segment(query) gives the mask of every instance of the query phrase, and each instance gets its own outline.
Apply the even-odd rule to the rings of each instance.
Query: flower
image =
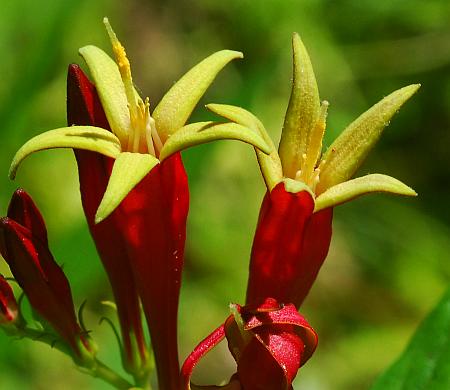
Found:
[[[261,135],[272,150],[268,155],[256,150],[258,160],[267,188],[267,192],[262,204],[252,249],[247,297],[247,304],[261,304],[268,296],[285,303],[293,303],[299,307],[309,291],[327,254],[331,238],[332,208],[365,194],[383,192],[399,195],[416,196],[415,191],[398,180],[386,175],[371,174],[355,179],[351,179],[379,138],[383,130],[389,123],[392,117],[400,108],[419,88],[418,84],[407,86],[392,93],[365,112],[347,127],[326,151],[322,153],[323,136],[325,131],[328,102],[320,102],[318,88],[309,56],[298,34],[293,34],[293,84],[278,151],[268,135],[262,123],[251,113],[241,108],[227,105],[212,104],[207,106],[211,111],[231,121],[248,127]]]
[[[11,287],[5,278],[0,274],[0,325],[4,326],[9,325],[14,323],[18,317],[18,306]]]
[[[297,373],[299,367],[305,363],[313,353],[317,344],[317,335],[308,323],[297,311],[294,305],[290,304],[286,305],[280,304],[274,299],[269,298],[259,306],[249,305],[242,307],[238,305],[231,305],[232,313],[223,324],[197,346],[185,362],[181,371],[183,389],[191,389],[190,380],[194,367],[202,357],[226,336],[229,349],[237,363],[237,372],[231,379],[228,385],[224,386],[225,389],[278,390],[291,389],[291,384]],[[192,385],[192,388],[214,388],[209,386],[204,387]]]
[[[68,119],[71,126],[49,131],[33,138],[23,145],[16,154],[10,167],[10,177],[14,178],[20,162],[31,153],[44,149],[67,147],[75,149],[78,166],[83,207],[99,253],[109,277],[117,303],[124,342],[126,368],[136,376],[145,375],[147,355],[138,312],[138,297],[141,299],[151,335],[160,389],[178,389],[177,311],[181,280],[189,198],[187,179],[179,152],[187,147],[219,139],[238,139],[267,152],[268,147],[260,135],[244,126],[233,123],[200,122],[184,126],[192,111],[220,70],[231,60],[242,57],[242,53],[228,50],[217,52],[202,61],[181,78],[167,93],[151,113],[149,99],[142,99],[134,87],[129,59],[106,18],[104,22],[111,41],[116,61],[94,45],[80,48],[80,54],[86,62],[93,80],[93,86],[78,67],[69,67],[68,90]]]
[[[85,332],[81,329],[76,317],[69,283],[61,268],[55,261],[48,247],[47,233],[44,221],[39,211],[30,197],[25,191],[19,189],[14,193],[9,206],[7,216],[0,219],[0,253],[8,264],[15,279],[21,287],[28,298],[33,309],[58,333],[74,354],[74,358],[80,360],[91,359],[94,351]]]
[[[172,156],[153,169],[126,197],[114,212],[99,224],[94,223],[95,213],[106,188],[112,165],[111,159],[95,152],[75,150],[80,178],[80,189],[84,211],[102,261],[111,281],[121,323],[126,357],[137,358],[136,353],[141,353],[141,361],[128,361],[129,371],[136,373],[147,369],[146,348],[141,333],[140,314],[136,307],[140,296],[147,317],[155,355],[160,389],[177,388],[179,371],[177,341],[177,312],[183,262],[186,223],[189,199],[187,179],[179,152]],[[91,123],[108,127],[96,90],[78,66],[70,65],[68,76],[68,123]],[[137,351],[130,336],[134,333],[141,337],[136,337]]]
[[[252,248],[246,303],[243,308],[237,306],[239,314],[231,315],[225,323],[201,343],[186,360],[182,370],[183,385],[188,389],[192,370],[198,360],[226,335],[230,350],[237,362],[237,373],[224,388],[249,390],[260,389],[291,389],[291,383],[301,365],[307,360],[317,344],[317,336],[297,310],[307,295],[327,255],[331,239],[333,207],[362,195],[374,192],[385,192],[398,195],[415,196],[415,191],[394,178],[384,175],[374,174],[355,179],[351,178],[378,139],[393,115],[417,90],[420,85],[410,85],[390,94],[355,120],[322,155],[322,145],[326,124],[328,102],[320,102],[316,80],[308,54],[298,35],[293,34],[293,55],[294,63],[292,91],[278,151],[258,118],[248,111],[235,106],[211,104],[206,107],[213,112],[233,122],[247,127],[260,134],[270,147],[269,155],[256,150],[257,157],[267,189],[261,208]],[[298,326],[304,334],[298,335]],[[253,322],[262,328],[252,327]],[[247,331],[254,333],[249,338]]]
[[[72,126],[49,131],[32,138],[21,147],[13,158],[9,175],[14,178],[19,165],[31,153],[50,148],[71,148],[93,151],[115,159],[106,191],[96,213],[95,222],[99,223],[110,215],[132,189],[158,164],[177,152],[191,146],[220,139],[235,139],[249,143],[266,152],[269,148],[261,136],[243,126],[233,123],[198,122],[184,126],[187,120],[198,102],[221,69],[232,60],[244,57],[240,52],[224,50],[215,53],[203,60],[182,77],[165,95],[151,114],[149,99],[142,100],[134,86],[131,74],[131,67],[124,48],[117,38],[106,17],[104,22],[112,44],[116,62],[100,49],[92,45],[81,48],[79,52],[87,64],[111,130],[94,126]]]

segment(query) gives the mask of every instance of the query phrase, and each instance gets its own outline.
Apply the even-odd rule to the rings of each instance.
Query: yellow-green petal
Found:
[[[417,91],[420,86],[419,84],[415,84],[400,89],[392,93],[373,106],[359,117],[345,129],[343,133],[334,141],[322,158],[325,162],[321,165],[320,180],[315,193],[319,194],[331,187],[347,180],[354,174],[378,140],[383,130],[389,123],[392,117],[409,98]]]
[[[121,147],[119,139],[109,131],[101,128],[86,126],[73,126],[51,130],[34,137],[25,143],[16,153],[11,164],[9,172],[9,178],[14,179],[19,165],[26,157],[35,152],[43,150],[58,148],[70,148],[87,150],[100,153],[109,157],[115,158],[121,153]]]
[[[261,135],[261,136],[270,148],[270,153],[266,154],[255,148],[258,160],[267,188],[271,190],[282,180],[283,176],[280,158],[274,145],[264,126],[258,118],[250,112],[242,108],[234,106],[221,104],[208,104],[206,107],[212,112],[225,118],[231,121],[247,127],[252,130]]]
[[[113,59],[101,49],[95,46],[89,45],[79,49],[79,53],[83,58],[88,66],[94,83],[110,126],[112,131],[120,140],[123,145],[127,145],[128,139],[128,133],[130,126],[130,117],[127,99],[123,82],[117,65]]]
[[[309,186],[301,181],[288,178],[284,178],[283,181],[286,192],[289,192],[294,194],[298,193],[302,191],[306,191],[307,192],[314,198],[314,194]]]
[[[224,140],[228,139],[237,140],[250,144],[266,153],[270,153],[270,148],[260,135],[244,126],[234,123],[220,123],[208,121],[195,123],[184,126],[175,133],[171,135],[165,143],[161,151],[160,156],[161,161],[173,154],[186,148],[217,140]]]
[[[243,53],[229,50],[223,50],[213,54],[202,61],[185,74],[165,95],[155,109],[152,115],[155,120],[157,129],[163,143],[166,141],[168,137],[184,125],[188,119],[198,102],[219,72],[224,66],[234,59],[243,58]]]
[[[128,194],[159,162],[157,158],[149,154],[145,154],[124,152],[117,157],[113,167],[111,175],[105,193],[97,211],[95,218],[95,223],[99,223],[110,215],[119,205]]]
[[[290,99],[284,122],[279,148],[279,154],[281,159],[284,176],[294,178],[301,167],[302,156],[307,153],[310,140],[310,134],[317,121],[320,111],[320,102],[318,88],[312,65],[307,51],[298,34],[294,33],[292,40],[293,52],[293,81]]]
[[[347,202],[357,197],[367,194],[377,192],[382,192],[397,195],[412,196],[416,196],[417,194],[414,190],[395,178],[386,175],[378,174],[371,174],[338,184],[330,188],[316,198],[315,205],[315,212]]]

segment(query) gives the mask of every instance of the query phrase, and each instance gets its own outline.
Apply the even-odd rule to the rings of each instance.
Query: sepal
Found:
[[[222,50],[211,55],[192,68],[166,93],[153,112],[152,116],[155,120],[159,135],[163,143],[175,132],[185,124],[201,97],[202,97],[217,75],[224,66],[234,59],[243,58],[243,53],[229,50]]]
[[[121,151],[121,147],[119,139],[113,134],[107,130],[91,126],[73,126],[51,130],[34,137],[25,143],[17,152],[14,157],[10,167],[9,174],[10,179],[14,179],[18,168],[21,162],[28,156],[33,153],[47,149],[60,148],[70,148],[87,150],[99,153],[109,157],[116,158]]]

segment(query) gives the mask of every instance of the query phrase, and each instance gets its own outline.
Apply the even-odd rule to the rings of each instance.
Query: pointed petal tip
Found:
[[[16,165],[13,158],[13,162],[12,162],[8,172],[8,178],[11,180],[15,180],[17,171],[17,163]]]
[[[418,91],[421,86],[420,82],[415,84],[411,84],[404,87],[399,90],[400,91],[402,91],[405,95],[409,95],[408,98],[413,95]]]
[[[104,220],[112,213],[105,213],[105,211],[99,208],[96,213],[95,216],[94,223],[97,224],[101,223]]]
[[[217,52],[218,53],[220,53],[226,56],[228,56],[232,59],[240,59],[244,58],[244,54],[242,52],[228,49],[224,49]]]
[[[110,215],[121,203],[125,198],[134,188],[159,162],[157,158],[149,154],[134,153],[128,152],[124,152],[119,155],[115,161],[109,181],[105,192],[97,211],[95,218],[95,224],[99,223]]]

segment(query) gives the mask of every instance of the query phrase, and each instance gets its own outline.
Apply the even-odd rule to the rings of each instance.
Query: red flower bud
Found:
[[[77,355],[81,355],[80,341],[88,347],[87,340],[83,334],[76,318],[69,283],[62,270],[55,261],[48,247],[46,227],[39,211],[27,193],[19,189],[13,195],[8,211],[8,216],[0,219],[0,252],[8,264],[12,273],[30,301],[31,305],[61,336],[70,346]]]
[[[306,297],[327,255],[331,239],[332,209],[326,209],[314,214],[314,201],[310,193],[306,191],[293,193],[286,190],[282,181],[271,192],[267,192],[262,204],[252,249],[247,295],[247,304],[262,304],[267,297],[272,297],[281,302],[292,302],[298,308]]]
[[[237,363],[237,372],[225,388],[229,389],[260,390],[275,390],[292,389],[291,384],[296,375],[298,370],[311,356],[317,345],[317,335],[305,319],[298,313],[293,304],[284,305],[280,304],[274,299],[268,298],[260,306],[248,305],[243,307],[235,305],[236,313],[228,317],[225,323],[199,344],[185,362],[181,371],[183,388],[190,389],[190,379],[193,369],[200,358],[226,337],[228,341],[229,348]]]
[[[18,306],[12,290],[9,284],[4,277],[0,274],[0,325],[5,324],[9,324],[13,323],[16,319],[18,314]]]

